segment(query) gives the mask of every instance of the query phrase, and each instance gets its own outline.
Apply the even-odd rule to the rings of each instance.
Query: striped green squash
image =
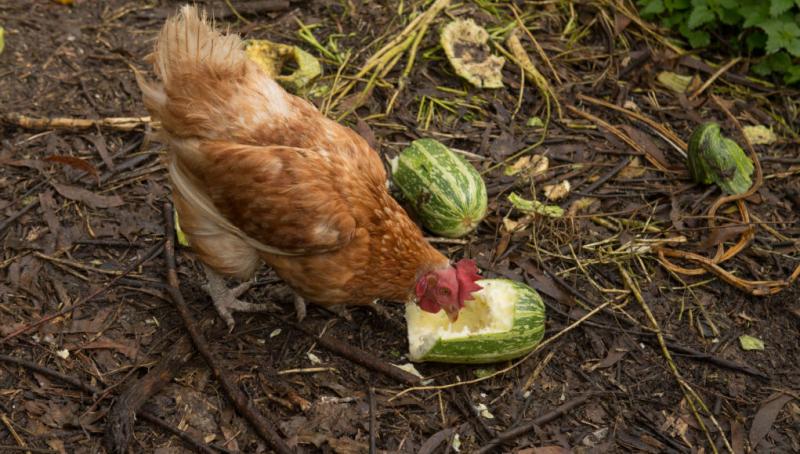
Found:
[[[406,304],[406,318],[408,327],[409,359],[416,362],[435,362],[473,364],[492,363],[517,358],[531,351],[543,339],[545,324],[545,311],[542,299],[534,289],[517,282],[506,279],[485,279],[477,282],[484,288],[473,294],[473,300],[467,301],[455,324],[450,322],[443,310],[435,314],[423,311],[415,304]]]
[[[419,139],[414,142],[392,161],[392,178],[394,185],[398,187],[419,216],[422,223],[426,228],[437,235],[453,238],[464,236],[475,228],[486,215],[488,197],[484,181],[474,167],[463,158],[442,144],[432,139]]]

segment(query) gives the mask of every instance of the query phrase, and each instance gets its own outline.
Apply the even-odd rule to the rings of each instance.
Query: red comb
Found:
[[[476,291],[477,291],[483,288],[475,282],[482,278],[478,273],[478,269],[474,260],[470,259],[463,259],[455,264],[456,274],[457,280],[459,284],[459,301],[462,305],[465,300],[471,299],[471,294]]]

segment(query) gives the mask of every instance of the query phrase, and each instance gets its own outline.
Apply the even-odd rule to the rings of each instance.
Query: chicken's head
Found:
[[[452,322],[457,320],[459,312],[464,306],[464,301],[470,299],[472,293],[483,288],[475,282],[480,279],[475,261],[468,259],[463,259],[457,263],[446,268],[429,271],[420,276],[416,283],[415,292],[418,306],[427,312],[434,313],[444,310]]]

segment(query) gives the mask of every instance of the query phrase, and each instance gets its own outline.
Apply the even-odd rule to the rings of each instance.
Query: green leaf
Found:
[[[688,12],[683,12],[677,13],[677,12],[670,15],[662,18],[661,22],[663,27],[668,28],[674,28],[686,22],[686,18],[688,17]]]
[[[3,27],[0,27],[0,53],[1,55],[4,49],[4,31]]]
[[[765,21],[769,18],[769,5],[764,2],[756,2],[752,3],[743,4],[739,7],[739,11],[744,18],[743,28],[747,28],[755,26]]]
[[[782,18],[768,20],[758,25],[763,30],[767,33],[766,53],[770,54],[774,53],[784,48],[797,50],[795,41],[800,38],[800,28],[797,24]]]
[[[784,51],[780,51],[767,57],[766,59],[768,64],[772,71],[781,72],[786,72],[792,65],[792,61],[790,56]]]
[[[764,59],[759,62],[750,68],[758,75],[763,76],[767,76],[772,73],[772,69],[767,59]]]
[[[678,10],[683,10],[688,9],[691,5],[690,0],[664,0],[664,4],[667,10],[671,12]]]
[[[733,26],[739,23],[743,18],[739,11],[735,9],[723,9],[716,12],[721,22],[727,25]]]
[[[715,16],[713,12],[705,6],[701,6],[699,7],[695,7],[690,14],[687,23],[687,25],[690,30],[694,30],[704,24],[711,22],[715,20]]]
[[[787,11],[793,7],[794,0],[770,0],[770,5],[769,10],[771,17],[776,17]]]
[[[756,29],[746,37],[746,43],[749,51],[752,52],[757,49],[762,49],[766,46],[767,36],[763,31]]]
[[[784,82],[787,84],[794,84],[800,82],[800,65],[794,65],[789,68],[784,76]]]
[[[690,30],[686,23],[681,24],[679,29],[682,35],[688,39],[690,44],[693,48],[706,47],[710,42],[710,37],[709,33],[703,30]]]
[[[744,350],[764,350],[765,346],[763,341],[761,339],[747,335],[741,335],[739,339],[741,346]]]
[[[786,48],[792,55],[796,57],[800,57],[800,38],[794,38],[791,42]]]
[[[666,10],[664,4],[662,0],[651,0],[643,3],[645,7],[641,9],[640,13],[643,17],[654,16],[662,13]]]

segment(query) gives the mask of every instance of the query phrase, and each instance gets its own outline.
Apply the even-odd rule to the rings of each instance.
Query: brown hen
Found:
[[[136,74],[147,110],[162,124],[158,135],[168,146],[167,165],[181,227],[205,267],[208,280],[207,289],[224,321],[233,329],[232,311],[258,311],[265,307],[237,300],[247,285],[231,290],[226,288],[222,276],[250,279],[262,261],[269,265],[294,290],[303,311],[303,300],[325,306],[373,304],[377,299],[411,302],[415,299],[422,308],[434,313],[444,309],[453,321],[471,292],[481,288],[474,283],[479,277],[473,261],[465,260],[453,265],[424,239],[422,232],[387,191],[387,176],[379,156],[357,133],[323,116],[313,105],[286,92],[245,56],[239,36],[219,34],[194,7],[186,6],[163,26],[150,59],[158,81],[148,81]]]

